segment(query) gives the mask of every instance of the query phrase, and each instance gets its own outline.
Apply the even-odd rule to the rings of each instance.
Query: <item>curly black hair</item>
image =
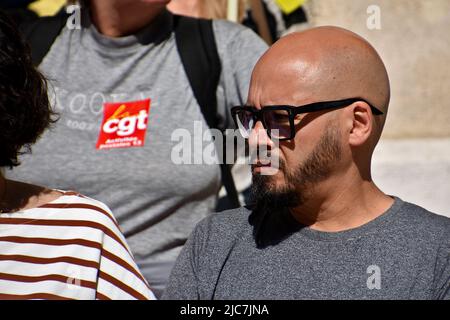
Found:
[[[24,153],[31,152],[31,145],[35,143],[42,133],[55,121],[53,112],[50,105],[47,90],[47,82],[40,72],[34,67],[31,56],[30,49],[23,39],[15,25],[6,14],[0,11],[0,167],[14,167],[20,164],[18,157]]]

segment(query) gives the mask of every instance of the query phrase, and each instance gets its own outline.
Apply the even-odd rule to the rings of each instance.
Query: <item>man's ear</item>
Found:
[[[360,146],[364,144],[369,140],[372,133],[373,127],[373,116],[369,105],[362,101],[358,101],[349,107],[349,116],[353,118],[352,126],[351,130],[349,134],[349,142],[350,146],[355,147]]]

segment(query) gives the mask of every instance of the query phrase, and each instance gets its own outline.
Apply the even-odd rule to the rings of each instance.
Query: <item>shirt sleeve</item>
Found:
[[[139,270],[127,243],[114,217],[108,208],[104,208],[110,215],[110,219],[105,219],[105,225],[102,244],[97,281],[96,295],[96,299],[101,300],[152,300],[156,299],[148,283]]]

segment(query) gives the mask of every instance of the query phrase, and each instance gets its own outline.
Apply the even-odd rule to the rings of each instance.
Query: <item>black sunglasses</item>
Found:
[[[269,137],[279,140],[289,140],[294,138],[295,134],[295,115],[332,109],[344,108],[358,101],[363,101],[369,105],[374,115],[381,115],[384,113],[365,100],[360,98],[352,98],[348,99],[333,101],[318,102],[301,106],[278,105],[276,106],[265,106],[259,109],[249,106],[236,106],[231,109],[232,116],[238,129],[244,138],[248,138],[257,121],[261,121]]]

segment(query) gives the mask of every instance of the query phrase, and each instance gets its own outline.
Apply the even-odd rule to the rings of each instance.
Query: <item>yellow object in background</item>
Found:
[[[39,0],[32,3],[28,6],[29,9],[35,12],[40,16],[51,16],[55,15],[58,11],[60,11],[62,7],[66,4],[66,0]]]
[[[276,0],[277,5],[278,5],[284,14],[288,15],[290,14],[299,8],[304,4],[306,0]]]

